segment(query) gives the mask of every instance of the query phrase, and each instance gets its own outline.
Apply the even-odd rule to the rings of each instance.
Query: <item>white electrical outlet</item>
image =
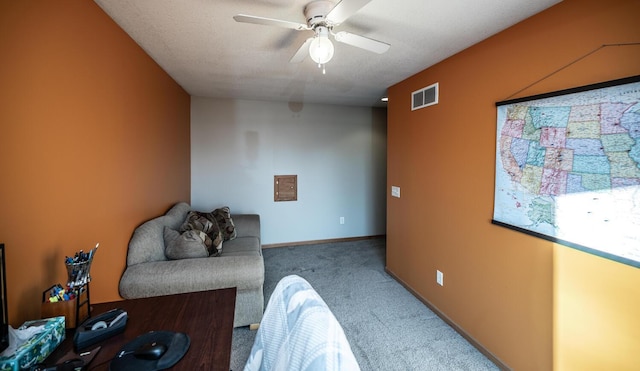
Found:
[[[341,225],[345,224],[345,219],[342,215],[339,219],[339,222]]]
[[[443,280],[443,272],[437,270],[436,275],[436,280],[439,285],[442,286],[444,285]]]

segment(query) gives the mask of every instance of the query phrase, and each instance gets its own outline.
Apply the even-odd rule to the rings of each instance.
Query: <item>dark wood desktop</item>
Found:
[[[92,317],[115,308],[126,310],[128,314],[128,320],[125,332],[89,347],[88,350],[100,345],[102,347],[88,368],[92,370],[109,370],[109,362],[118,352],[122,346],[139,336],[148,332],[161,330],[187,333],[190,338],[189,352],[171,369],[176,370],[229,370],[235,306],[236,288],[225,289],[121,301],[97,304],[92,304]],[[47,360],[47,364],[53,364],[73,350],[73,331],[68,331],[66,339]]]

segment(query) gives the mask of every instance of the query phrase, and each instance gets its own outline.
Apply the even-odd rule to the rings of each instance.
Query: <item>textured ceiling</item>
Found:
[[[387,88],[486,38],[559,2],[552,0],[372,0],[333,31],[347,31],[391,44],[389,51],[380,55],[335,41],[335,56],[326,66],[326,75],[309,58],[296,65],[288,61],[313,32],[235,22],[233,16],[239,13],[305,23],[303,9],[309,1],[285,0],[94,0],[98,5],[122,28],[179,84],[192,96],[368,106],[380,106],[380,98],[385,95]]]

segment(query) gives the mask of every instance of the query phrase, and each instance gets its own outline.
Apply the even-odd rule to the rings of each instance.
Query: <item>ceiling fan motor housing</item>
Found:
[[[304,9],[304,13],[308,26],[313,29],[315,26],[320,25],[327,26],[326,21],[326,16],[333,7],[334,5],[331,1],[325,0],[318,0],[310,3],[306,5]]]

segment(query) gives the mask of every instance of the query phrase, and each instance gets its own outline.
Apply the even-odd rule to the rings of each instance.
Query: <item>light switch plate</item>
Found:
[[[392,197],[395,197],[400,198],[400,187],[398,186],[392,186],[391,189],[391,193]]]
[[[442,286],[443,286],[443,272],[437,270],[436,276],[436,280],[439,285]]]

